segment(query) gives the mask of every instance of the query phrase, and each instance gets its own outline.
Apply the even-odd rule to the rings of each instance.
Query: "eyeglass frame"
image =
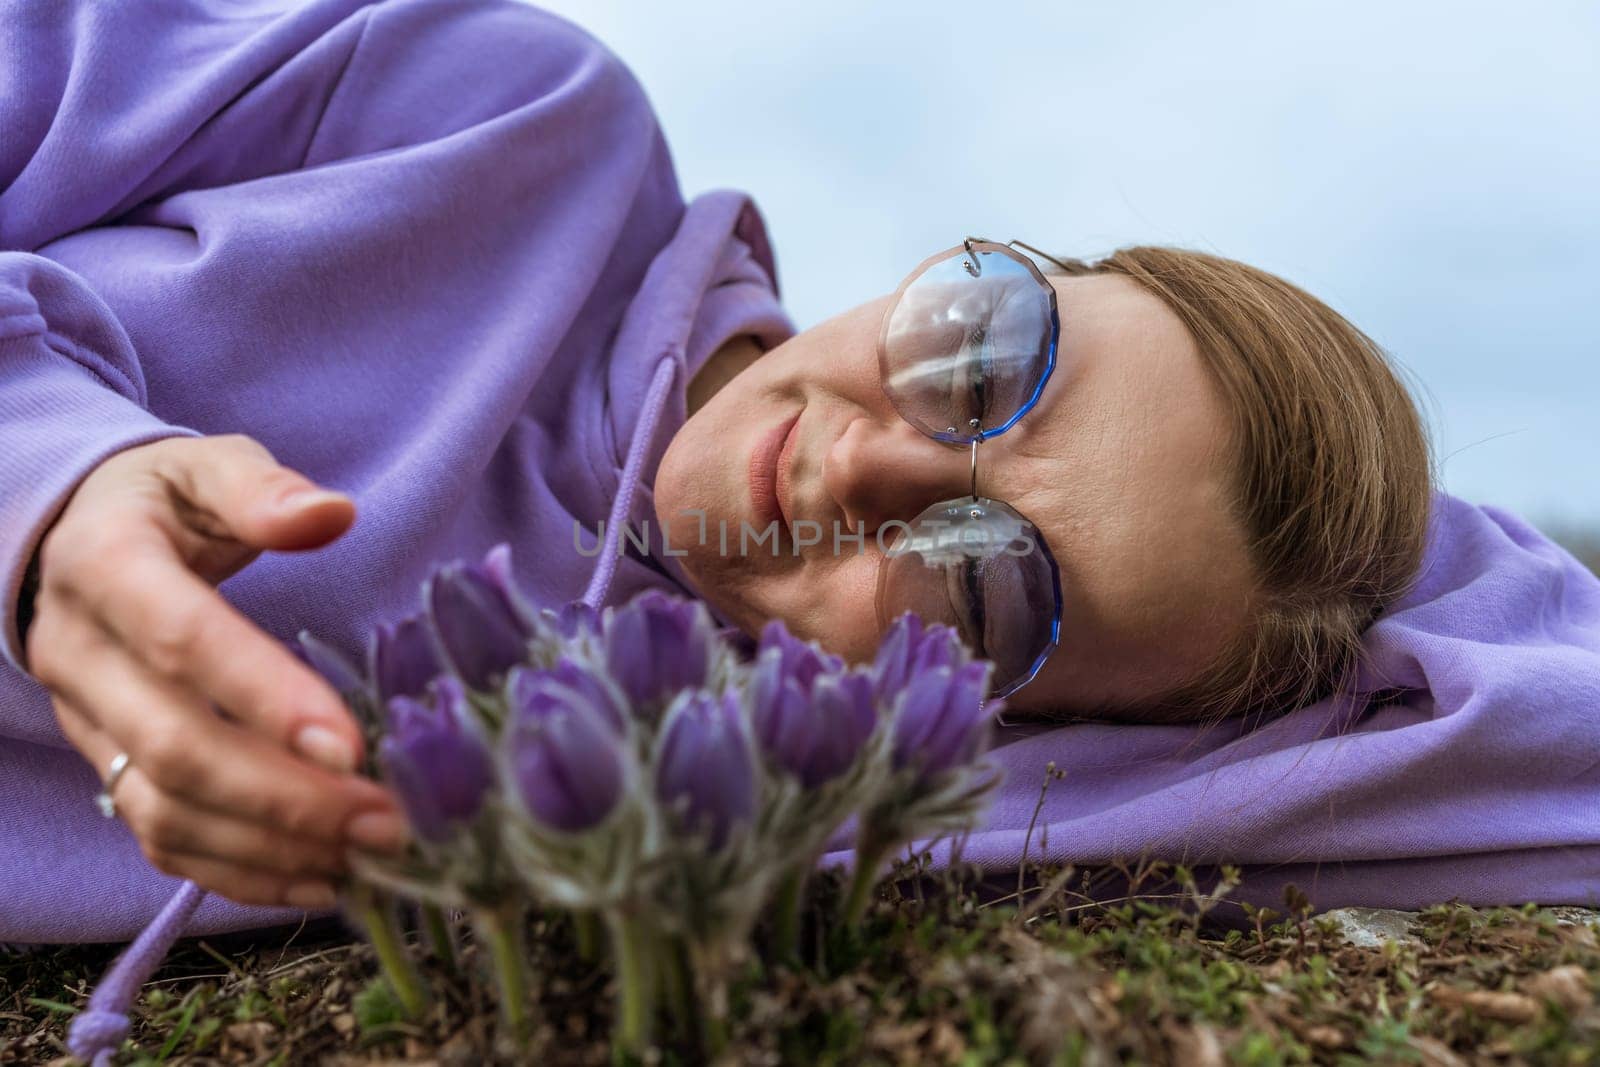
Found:
[[[1035,529],[1050,567],[1054,600],[1049,640],[1024,677],[1007,687],[1003,693],[990,695],[985,701],[1008,697],[1031,682],[1058,646],[1063,606],[1059,568],[1039,527],[1005,500],[978,496],[976,489],[977,453],[980,442],[1002,435],[1035,408],[1056,367],[1060,333],[1060,317],[1055,291],[1033,260],[1019,253],[1011,246],[1019,246],[1067,270],[1066,264],[1033,246],[1014,238],[1004,244],[968,235],[962,243],[928,257],[902,280],[884,311],[877,347],[880,371],[880,386],[899,416],[925,436],[944,444],[960,447],[971,445],[969,496],[973,502],[988,501],[1002,505]],[[905,291],[933,266],[957,255],[966,258],[963,267],[972,278],[980,277],[983,268],[977,257],[985,246],[1024,266],[1047,296],[1050,315],[1050,340],[1045,368],[1027,399],[994,431],[985,431],[980,424],[975,435],[965,438],[929,432],[902,412],[883,372],[890,325]],[[918,516],[940,507],[962,502],[960,497],[929,504]],[[999,725],[1010,725],[997,715]]]

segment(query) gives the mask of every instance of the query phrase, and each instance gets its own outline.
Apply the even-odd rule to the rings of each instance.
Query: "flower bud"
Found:
[[[708,680],[714,641],[714,626],[703,603],[671,596],[657,590],[648,590],[611,612],[605,628],[604,645],[606,660],[612,674],[638,710],[642,707],[669,702],[684,690],[703,686]]]
[[[920,674],[943,667],[956,668],[970,661],[971,654],[961,642],[955,630],[943,624],[924,625],[920,617],[908,611],[894,620],[883,636],[871,669],[879,699],[891,700],[901,692]]]
[[[975,661],[955,668],[941,666],[914,676],[902,695],[894,723],[893,760],[896,769],[914,765],[923,780],[973,761],[987,748],[991,720],[999,702],[983,703],[991,667],[987,661]]]
[[[622,696],[613,683],[566,656],[562,656],[552,668],[540,669],[521,665],[512,669],[506,682],[506,699],[512,713],[539,717],[555,710],[568,709],[597,718],[619,734],[625,732],[627,722],[622,705]]]
[[[581,636],[598,635],[602,630],[601,615],[597,610],[582,600],[566,602],[559,610],[543,609],[542,615],[548,626],[552,627],[563,639],[570,641]]]
[[[369,683],[358,668],[337,649],[318,638],[308,630],[301,630],[291,644],[291,648],[298,658],[318,672],[347,702],[369,695]]]
[[[508,684],[513,713],[505,740],[512,783],[524,808],[537,822],[564,833],[579,833],[600,824],[616,807],[623,793],[625,769],[620,713],[613,707],[609,712],[595,702],[592,695],[558,680],[557,671],[538,671],[518,667]]]
[[[502,581],[483,566],[457,562],[438,569],[425,583],[424,596],[433,630],[449,665],[469,687],[482,692],[491,691],[509,668],[525,659],[531,629],[515,606]]]
[[[796,777],[807,788],[813,788],[846,772],[872,733],[877,719],[871,676],[860,672],[842,673],[842,662],[835,657],[792,655],[795,651],[773,642],[758,656],[751,685],[751,714],[756,737],[771,763]]]
[[[425,621],[421,615],[412,615],[393,623],[380,623],[373,631],[368,650],[368,670],[378,698],[385,706],[396,696],[420,696],[432,680],[446,670],[439,659]]]
[[[763,627],[757,651],[758,660],[776,652],[778,668],[785,677],[793,678],[804,690],[821,673],[839,673],[846,667],[842,658],[821,649],[815,644],[794,637],[781,620],[772,619]]]
[[[721,849],[737,824],[748,824],[753,818],[756,799],[755,767],[750,745],[740,717],[738,695],[731,690],[719,699],[702,690],[682,695],[669,709],[661,739],[656,768],[657,797],[676,819],[679,830],[687,834],[705,834],[711,850]]]
[[[460,827],[476,818],[492,785],[492,765],[484,740],[479,734],[460,682],[448,675],[440,677],[430,688],[433,706],[427,706],[406,695],[397,696],[389,702],[389,732],[379,745],[379,760],[419,839],[436,843],[449,839]]]
[[[538,615],[538,610],[522,593],[516,581],[513,569],[511,548],[508,542],[501,542],[492,547],[485,555],[480,564],[481,571],[496,587],[522,623],[523,631],[532,630],[532,622]]]

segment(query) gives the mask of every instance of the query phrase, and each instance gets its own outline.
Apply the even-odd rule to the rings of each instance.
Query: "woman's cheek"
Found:
[[[826,551],[797,571],[789,592],[791,599],[781,617],[796,635],[814,641],[851,662],[869,662],[876,653],[879,635],[875,607],[876,581],[878,558],[870,548],[857,556],[847,543],[836,558]]]

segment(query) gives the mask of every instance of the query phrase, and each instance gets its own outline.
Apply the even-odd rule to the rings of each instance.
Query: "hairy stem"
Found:
[[[661,986],[669,1010],[678,1032],[697,1041],[698,1013],[695,997],[694,978],[686,944],[681,936],[665,933],[660,936],[658,961],[661,977]]]
[[[801,917],[806,877],[810,869],[809,864],[800,864],[786,874],[780,883],[773,904],[773,951],[778,960],[794,964],[800,961],[800,948]]]
[[[422,923],[434,955],[447,975],[453,979],[456,975],[454,940],[443,910],[440,906],[433,904],[424,904],[420,907]]]
[[[408,954],[400,931],[394,906],[388,895],[365,883],[357,882],[350,887],[349,900],[356,918],[366,932],[377,954],[382,972],[389,983],[407,1017],[413,1020],[419,1019],[425,1010],[427,997],[422,980]]]
[[[701,1056],[705,1062],[715,1061],[725,1052],[728,1042],[728,1017],[727,958],[724,947],[719,945],[698,944],[690,947],[689,958],[692,962]]]
[[[648,925],[635,916],[614,910],[609,916],[619,998],[615,1011],[614,1042],[619,1049],[641,1056],[651,1044],[655,1003],[655,990],[658,964],[654,952],[654,938]]]
[[[858,837],[856,864],[848,894],[843,909],[844,924],[851,929],[858,928],[870,901],[871,894],[878,881],[877,872],[888,850],[888,845],[873,835]]]
[[[476,913],[475,920],[480,935],[489,948],[493,969],[500,994],[501,1010],[507,1031],[515,1042],[521,1044],[530,1034],[529,991],[522,938],[522,915],[518,908],[492,909],[485,908]]]
[[[593,963],[598,959],[601,930],[601,921],[594,912],[574,912],[572,916],[577,953],[582,960],[588,963]]]

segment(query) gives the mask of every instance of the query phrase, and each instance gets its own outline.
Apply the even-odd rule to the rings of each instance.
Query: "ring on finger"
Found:
[[[113,759],[109,767],[102,789],[95,797],[95,802],[101,813],[107,819],[117,818],[117,813],[113,790],[130,765],[130,757],[126,751],[120,751]]]

